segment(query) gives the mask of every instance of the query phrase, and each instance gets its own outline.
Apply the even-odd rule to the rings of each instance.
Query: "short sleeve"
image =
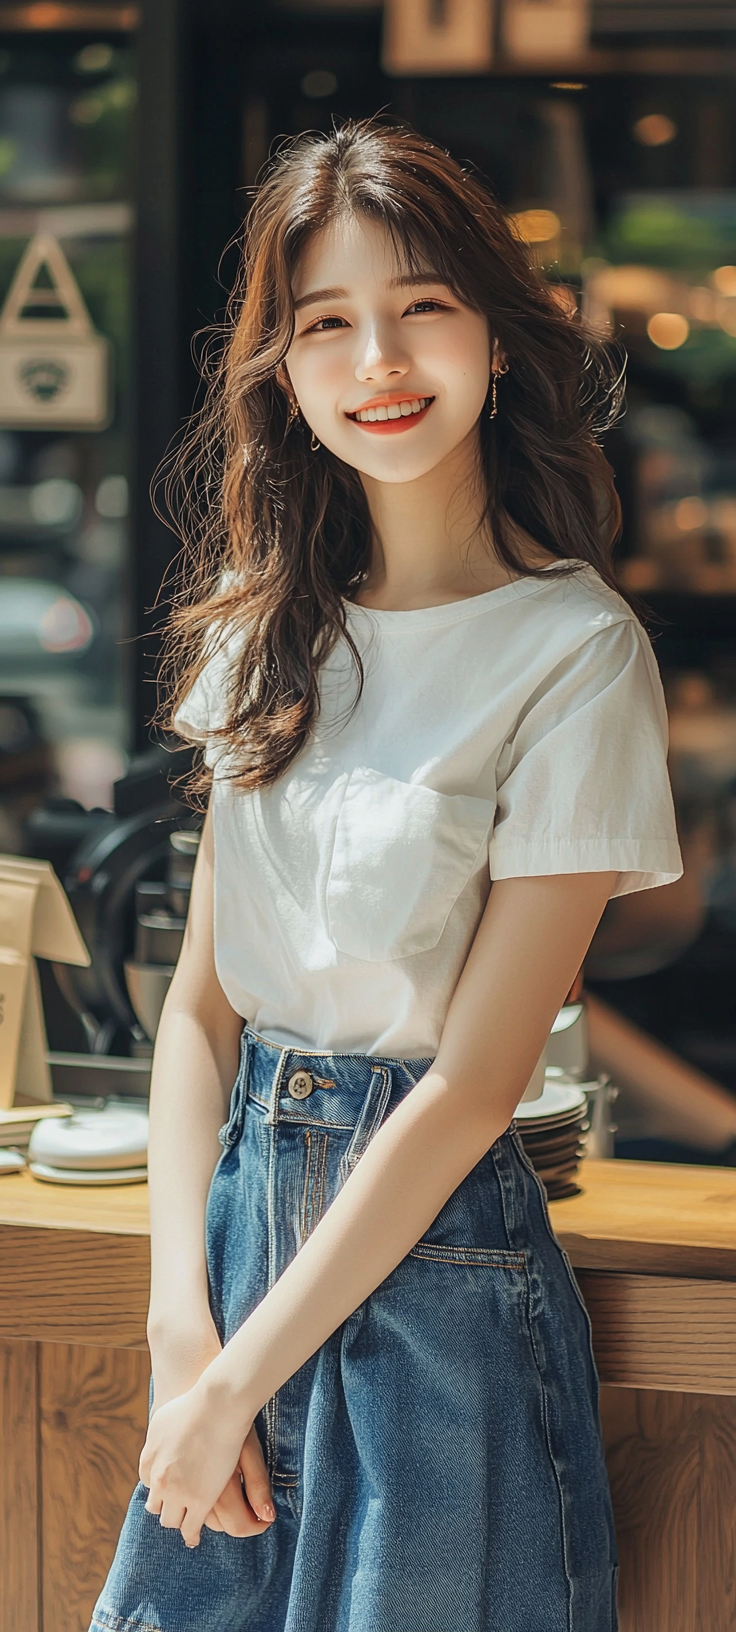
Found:
[[[648,638],[634,618],[625,618],[597,631],[561,662],[529,700],[498,762],[497,811],[490,847],[490,867],[492,879],[612,870],[618,873],[614,897],[675,881],[683,872],[666,763],[668,722],[660,678]]]
[[[205,763],[214,770],[223,769],[229,749],[227,744],[213,734],[225,725],[229,713],[230,687],[236,656],[242,645],[242,637],[232,635],[223,637],[221,631],[216,638],[212,635],[209,640],[209,654],[199,675],[177,709],[172,722],[175,730],[182,737],[203,747]]]

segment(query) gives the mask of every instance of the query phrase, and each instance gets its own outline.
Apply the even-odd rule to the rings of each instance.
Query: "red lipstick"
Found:
[[[421,394],[415,396],[385,394],[374,397],[346,416],[360,429],[372,434],[391,435],[405,431],[425,418],[435,399]],[[405,404],[405,411],[389,418],[387,413],[380,418],[362,419],[357,416],[371,411],[375,413],[381,409],[399,408],[401,404]]]

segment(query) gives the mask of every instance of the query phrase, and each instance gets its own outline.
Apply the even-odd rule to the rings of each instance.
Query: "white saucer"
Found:
[[[147,1160],[148,1115],[142,1108],[109,1103],[101,1108],[76,1108],[70,1117],[63,1119],[47,1119],[37,1124],[29,1140],[29,1162],[53,1168],[67,1168],[75,1171],[88,1170],[96,1174],[103,1170],[145,1168]]]
[[[569,1117],[571,1113],[584,1108],[587,1103],[585,1094],[577,1083],[563,1082],[547,1076],[542,1096],[534,1100],[522,1101],[517,1107],[513,1115],[516,1121],[533,1121],[539,1119],[545,1123],[549,1117]]]
[[[45,1182],[78,1185],[108,1185],[129,1184],[147,1181],[147,1166],[124,1169],[76,1170],[69,1168],[58,1168],[39,1162],[29,1161],[29,1172],[36,1178]]]

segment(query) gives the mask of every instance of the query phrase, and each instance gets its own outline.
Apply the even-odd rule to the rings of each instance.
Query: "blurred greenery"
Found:
[[[708,284],[712,272],[719,266],[736,264],[736,190],[627,194],[617,200],[606,224],[597,237],[596,252],[613,264],[631,263],[669,270],[691,284]],[[657,348],[643,335],[624,332],[623,338],[633,360],[638,356],[646,360],[647,368],[664,377],[681,381],[688,389],[699,391],[736,376],[736,339],[719,327],[693,327],[685,344],[672,351]]]
[[[14,202],[83,202],[126,197],[132,189],[132,144],[136,89],[134,54],[130,44],[111,46],[100,41],[82,47],[69,41],[30,41],[20,36],[16,47],[0,52],[0,196]]]
[[[641,341],[647,348],[647,360],[650,366],[654,363],[662,375],[683,379],[690,386],[699,388],[736,375],[736,338],[724,333],[720,328],[702,328],[692,330],[685,344],[674,351],[660,350],[647,341]],[[634,352],[634,343],[628,342],[630,351]]]
[[[700,273],[705,276],[717,266],[731,262],[736,256],[736,191],[726,190],[721,193],[694,193],[625,195],[618,200],[599,241],[600,253],[615,263],[631,262],[687,272]]]
[[[111,79],[71,101],[68,116],[76,131],[80,158],[84,169],[85,184],[84,191],[87,198],[111,198],[125,191],[129,185],[131,117],[136,101],[136,85],[132,76]]]

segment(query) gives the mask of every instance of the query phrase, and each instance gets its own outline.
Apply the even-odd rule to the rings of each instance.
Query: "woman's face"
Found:
[[[391,240],[382,225],[350,216],[313,237],[304,253],[294,283],[297,328],[285,362],[303,418],[321,443],[343,461],[373,480],[396,483],[416,480],[437,466],[469,436],[476,426],[487,396],[492,355],[487,319],[465,305],[428,267],[426,274],[408,279],[401,271]]]

